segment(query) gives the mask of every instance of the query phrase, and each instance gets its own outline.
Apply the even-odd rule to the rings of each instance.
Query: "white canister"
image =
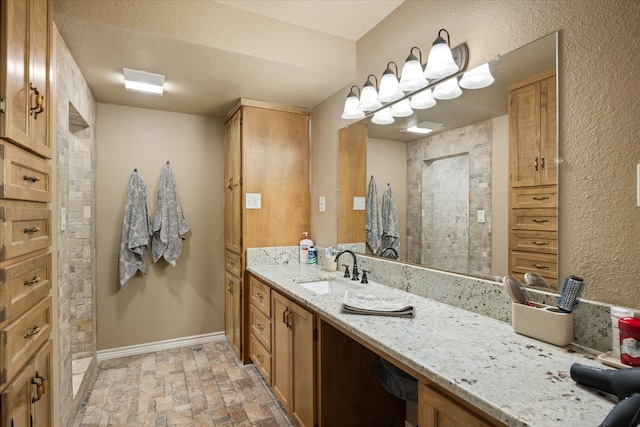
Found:
[[[612,357],[616,359],[616,360],[620,360],[620,339],[619,320],[625,317],[633,317],[634,315],[633,310],[621,307],[612,306],[611,309],[612,333]]]
[[[329,272],[333,272],[337,270],[337,264],[335,261],[335,255],[325,255],[324,258],[324,267],[325,271]]]

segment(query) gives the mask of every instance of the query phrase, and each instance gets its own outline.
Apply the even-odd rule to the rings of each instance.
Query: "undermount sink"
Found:
[[[357,289],[361,288],[360,287],[349,283],[331,280],[319,280],[308,282],[300,283],[300,287],[301,286],[317,294],[322,294],[337,293]]]

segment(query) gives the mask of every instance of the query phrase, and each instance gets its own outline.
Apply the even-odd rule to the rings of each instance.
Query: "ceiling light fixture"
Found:
[[[125,80],[125,89],[132,92],[150,94],[158,96],[162,96],[165,76],[163,75],[125,68],[123,68],[123,72]]]
[[[366,112],[375,110],[382,107],[382,103],[378,101],[377,86],[378,81],[376,75],[371,74],[367,77],[367,81],[365,83],[361,92],[360,101],[358,105],[359,109]],[[372,76],[375,80],[375,86],[370,79]]]
[[[381,125],[385,125],[393,123],[395,120],[393,116],[391,114],[390,107],[387,107],[377,112],[376,112],[371,120],[373,123]]]
[[[445,28],[438,31],[438,36],[433,43],[428,59],[424,74],[425,78],[430,79],[440,79],[451,75],[458,71],[459,67],[454,60],[450,46],[450,40],[448,31]],[[446,42],[441,35],[443,31],[446,35],[447,39]]]
[[[404,99],[392,105],[390,112],[392,116],[397,117],[407,117],[413,114],[413,110],[410,106],[409,99]]]
[[[358,119],[364,117],[364,112],[358,108],[359,99],[360,91],[358,86],[353,85],[346,99],[344,109],[341,117],[344,119]],[[358,89],[358,96],[356,96],[354,89]]]
[[[401,78],[399,84],[399,89],[405,92],[409,92],[421,89],[427,86],[428,82],[423,73],[421,50],[417,47],[412,47],[409,55],[407,58],[403,67]],[[413,49],[417,49],[419,53],[419,58],[413,54]]]
[[[411,108],[420,110],[423,109],[427,109],[432,107],[436,105],[436,101],[433,96],[431,88],[428,88],[414,95],[410,99],[410,104]]]
[[[461,79],[459,83],[460,86],[466,89],[478,89],[487,87],[491,85],[495,80],[490,71],[489,64],[485,63],[469,71],[465,72]]]
[[[390,61],[387,65],[380,82],[380,87],[378,95],[378,100],[383,103],[396,101],[404,96],[404,93],[398,87],[399,82],[397,77],[398,73],[398,68],[396,62]],[[392,63],[395,67],[395,74],[391,67]]]
[[[447,100],[456,98],[462,94],[462,90],[460,88],[456,77],[448,79],[441,83],[437,84],[433,90],[433,94],[434,98],[442,100]]]

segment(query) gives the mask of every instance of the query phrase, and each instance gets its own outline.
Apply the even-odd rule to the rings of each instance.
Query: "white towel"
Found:
[[[368,187],[366,201],[366,240],[369,247],[370,247],[374,254],[378,252],[381,242],[382,226],[382,222],[380,214],[379,201],[375,179],[372,175]]]
[[[184,217],[174,178],[170,166],[168,161],[164,166],[162,170],[158,185],[156,214],[153,229],[152,254],[154,264],[162,257],[170,264],[175,267],[182,248],[182,242],[186,233],[189,231],[189,226]]]
[[[149,237],[151,233],[151,222],[147,202],[147,193],[146,186],[138,172],[135,169],[129,180],[127,197],[124,217],[121,235],[121,241],[119,257],[119,279],[121,288],[124,288],[129,280],[135,275],[138,270],[146,275],[146,255],[149,244]]]
[[[388,185],[383,195],[382,210],[382,249],[391,248],[395,249],[399,254],[400,243],[400,239],[398,219],[397,210],[391,187]]]

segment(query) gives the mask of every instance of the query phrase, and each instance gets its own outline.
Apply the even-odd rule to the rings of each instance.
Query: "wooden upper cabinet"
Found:
[[[225,187],[224,191],[225,233],[225,249],[241,256],[241,226],[242,208],[241,143],[241,111],[238,111],[225,125],[225,160],[224,183]]]
[[[555,162],[557,155],[556,126],[556,95],[555,74],[551,73],[546,74],[525,82],[516,87],[511,87],[509,93],[509,117],[510,151],[511,187],[520,187],[557,184],[557,170]]]
[[[0,67],[0,137],[4,138],[48,158],[52,157],[49,134],[50,130],[49,120],[50,96],[50,65],[49,54],[52,8],[50,0],[27,0],[23,1],[0,1],[0,17],[2,29],[0,33],[0,63],[7,65]]]

